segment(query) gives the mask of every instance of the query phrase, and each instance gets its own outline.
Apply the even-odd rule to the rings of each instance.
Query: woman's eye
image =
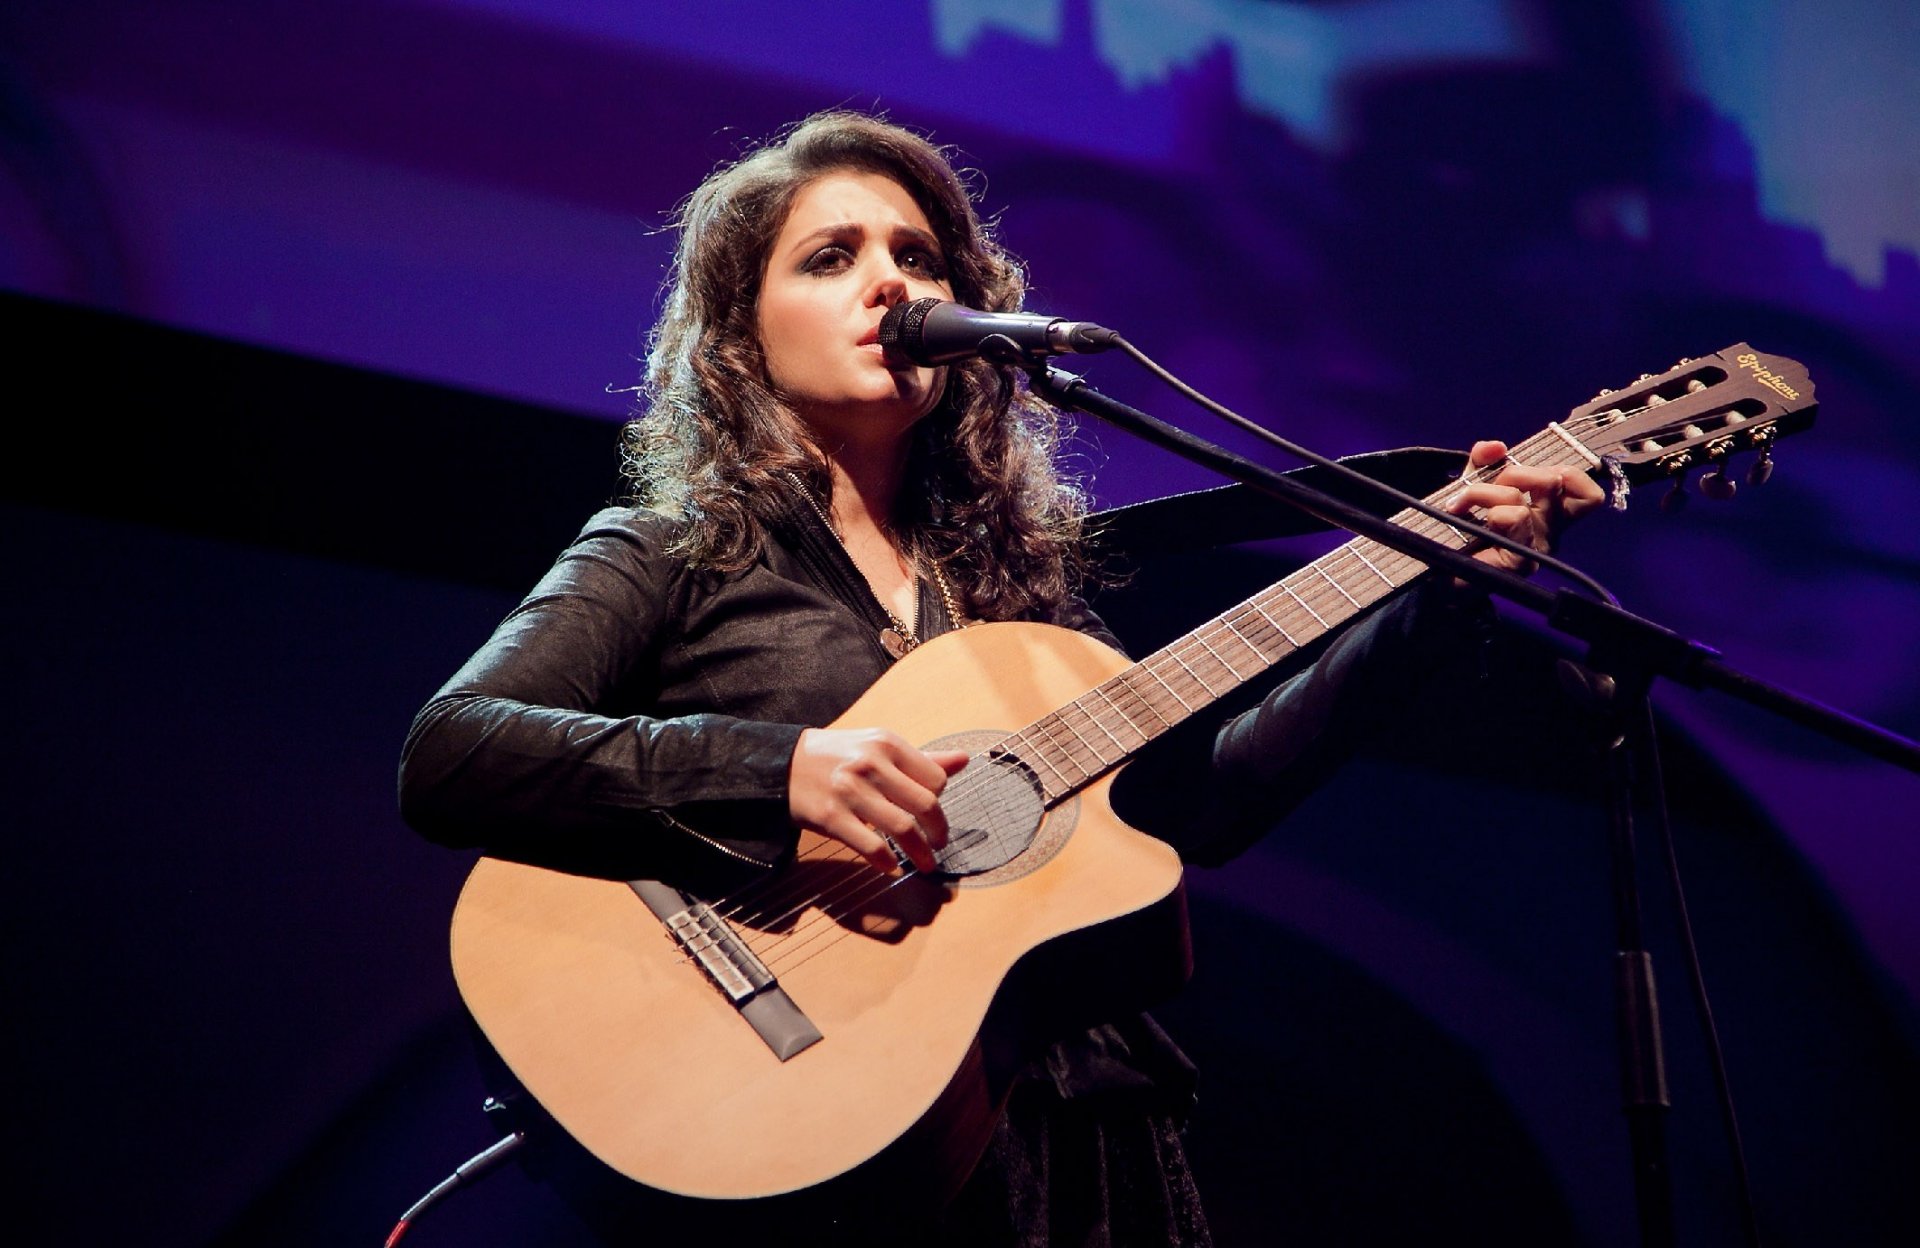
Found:
[[[902,268],[931,280],[942,280],[945,275],[945,267],[938,257],[922,248],[912,248],[903,253],[898,261]]]
[[[843,244],[831,244],[812,254],[807,260],[803,268],[808,273],[832,271],[850,264],[853,258],[851,251]]]

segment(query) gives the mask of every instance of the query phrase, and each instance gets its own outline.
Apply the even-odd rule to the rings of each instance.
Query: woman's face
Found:
[[[826,174],[800,189],[769,254],[757,306],[758,329],[770,382],[815,434],[836,441],[898,438],[935,405],[944,384],[944,372],[888,357],[877,343],[877,326],[890,307],[924,297],[954,298],[940,247],[921,209],[900,185],[884,175],[850,170]]]

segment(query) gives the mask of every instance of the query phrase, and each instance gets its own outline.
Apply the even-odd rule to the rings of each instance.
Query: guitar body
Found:
[[[1011,1071],[1037,1040],[1138,1007],[1177,988],[1190,968],[1180,864],[1170,847],[1123,825],[1108,807],[1109,773],[1048,811],[1033,844],[1004,866],[958,881],[917,875],[886,891],[872,869],[807,853],[825,846],[809,833],[793,875],[816,874],[807,892],[840,897],[856,872],[870,876],[867,901],[845,914],[810,904],[761,928],[741,928],[822,1038],[782,1062],[627,884],[484,858],[467,881],[454,915],[451,950],[458,987],[481,1029],[524,1087],[575,1140],[616,1172],[650,1188],[703,1199],[744,1200],[801,1191],[854,1175],[867,1191],[875,1170],[919,1180],[915,1201],[938,1202],[956,1190],[987,1144]],[[1128,660],[1091,638],[1049,625],[986,624],[937,638],[906,656],[837,721],[835,727],[888,727],[920,745],[955,737],[975,751],[1124,671]]]

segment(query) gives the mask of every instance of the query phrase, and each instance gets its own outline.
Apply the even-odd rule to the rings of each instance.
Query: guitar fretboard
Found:
[[[1148,742],[1416,580],[1428,570],[1425,564],[1368,538],[1355,538],[1143,659],[1073,701],[1009,736],[996,751],[1013,754],[1034,769],[1049,807],[1128,759]],[[1588,466],[1591,455],[1559,425],[1509,449],[1508,462],[1541,467]],[[1408,508],[1390,517],[1393,523],[1457,550],[1477,545],[1459,531]],[[1442,508],[1466,485],[1493,479],[1505,463],[1473,471],[1423,500]]]

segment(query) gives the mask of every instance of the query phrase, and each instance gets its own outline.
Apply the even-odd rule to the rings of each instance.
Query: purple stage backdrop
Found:
[[[1721,649],[1733,665],[1914,737],[1920,732],[1920,9],[1902,0],[903,0],[724,0],[679,4],[497,0],[24,2],[0,14],[0,284],[15,291],[616,423],[626,415],[679,196],[751,141],[821,106],[875,108],[959,147],[1032,279],[1031,307],[1115,325],[1197,387],[1326,453],[1527,436],[1600,390],[1740,340],[1805,362],[1819,387],[1819,425],[1782,446],[1771,484],[1666,514],[1650,489],[1572,534],[1565,552],[1640,612]],[[53,949],[19,974],[19,1061],[60,1072],[73,1098],[30,1092],[27,1116],[53,1140],[37,1184],[70,1228],[86,1175],[128,1173],[129,1200],[85,1211],[122,1243],[316,1242],[366,1235],[490,1135],[463,1114],[469,1094],[441,931],[462,864],[405,838],[386,788],[405,718],[513,601],[495,592],[215,542],[97,515],[83,496],[62,508],[8,507],[8,562],[26,573],[24,747],[13,759],[32,864],[6,883],[13,948]],[[1632,1223],[1609,1065],[1603,863],[1593,806],[1519,785],[1497,801],[1455,779],[1390,759],[1346,781],[1352,835],[1281,832],[1234,867],[1194,879],[1203,968],[1257,933],[1421,1031],[1497,1102],[1569,1242],[1623,1243]],[[1796,984],[1846,980],[1893,1038],[1860,1069],[1911,1094],[1920,964],[1920,780],[1717,695],[1664,688],[1659,706],[1750,818],[1754,849],[1793,890],[1765,901],[1832,924],[1834,961],[1702,934],[1715,969],[1754,984],[1728,1046],[1755,1099],[1756,1168],[1781,1242],[1897,1242],[1859,1210],[1895,1207],[1870,1175],[1820,1172],[1819,1159],[1865,1110],[1820,1082],[1853,1058],[1814,1038]],[[65,394],[15,402],[8,474],[31,474],[34,425],[86,408],[132,422],[190,421],[194,402],[83,354]],[[1580,839],[1593,876],[1551,887],[1587,899],[1577,988],[1514,953],[1564,919],[1528,868],[1533,838]],[[1074,454],[1107,504],[1211,484],[1189,465],[1088,428]],[[1239,1001],[1204,1018],[1218,1034],[1209,1095],[1228,1101],[1264,1030],[1342,1026],[1310,1009]],[[1735,1242],[1709,1089],[1696,1084],[1679,1112],[1698,1122],[1676,1170],[1715,1189],[1686,1212],[1692,1243]],[[562,1242],[530,1187],[472,1195],[467,1242]],[[1258,1174],[1215,1186],[1223,1230],[1316,1226],[1308,1192],[1261,1212]],[[1496,880],[1427,887],[1434,837],[1500,835]],[[1754,914],[1738,837],[1692,882],[1706,914]],[[1118,359],[1086,370],[1110,393],[1184,420],[1177,403]],[[1879,1150],[1888,1175],[1916,1160],[1914,1123],[1894,1112]],[[1662,966],[1670,1026],[1694,1043],[1678,961]],[[1217,1133],[1221,1153],[1254,1148],[1259,1115]],[[99,490],[130,472],[103,427]],[[1493,760],[1511,745],[1496,717],[1479,746]],[[156,903],[151,874],[198,885]],[[1366,805],[1414,775],[1420,798]],[[203,827],[176,814],[216,794]]]

